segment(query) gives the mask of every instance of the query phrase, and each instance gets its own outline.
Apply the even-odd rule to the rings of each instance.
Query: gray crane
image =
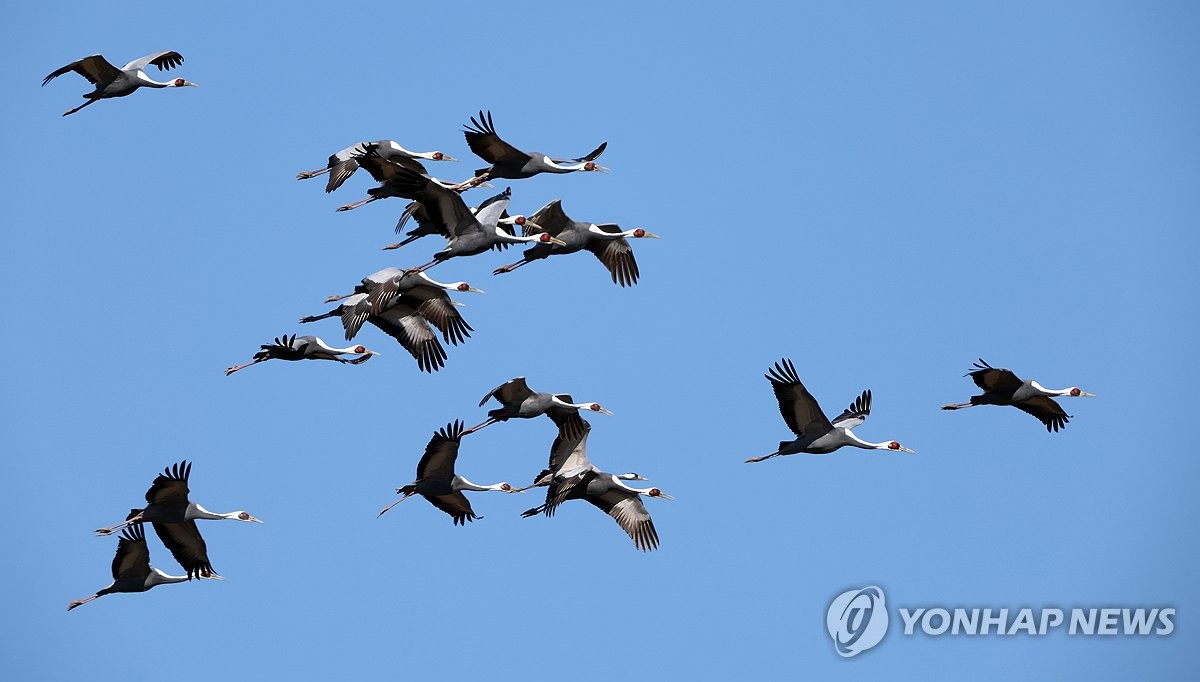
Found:
[[[639,270],[630,245],[626,238],[660,238],[642,228],[638,228],[622,231],[619,225],[612,223],[597,224],[575,221],[566,215],[561,206],[561,200],[557,199],[545,205],[530,217],[524,225],[523,234],[527,236],[537,234],[537,230],[530,227],[531,223],[565,243],[561,246],[550,244],[538,244],[524,251],[522,260],[496,269],[494,275],[510,272],[531,262],[553,255],[567,254],[586,249],[596,256],[610,273],[613,281],[623,287],[635,284],[639,277]]]
[[[607,172],[606,168],[594,162],[604,151],[608,143],[604,142],[584,157],[569,159],[552,158],[540,152],[524,152],[509,144],[496,134],[490,111],[485,114],[481,109],[478,120],[472,116],[470,126],[465,126],[464,134],[471,151],[490,164],[489,168],[476,170],[474,179],[465,184],[471,185],[493,178],[522,179],[543,173],[554,173],[559,174],[579,171],[590,172],[594,171]]]
[[[438,235],[448,237],[440,225],[433,222],[422,204],[413,200],[406,207],[395,227],[396,234],[402,233],[405,225],[410,218],[415,219],[418,226],[406,233],[406,238],[400,242],[385,246],[383,250],[390,250],[402,247],[425,236]],[[475,214],[489,205],[498,201],[509,199],[511,193],[507,190],[491,197],[478,206],[469,207],[470,213]],[[524,225],[526,219],[522,216],[511,217],[503,210],[497,224],[510,226],[515,224]]]
[[[570,394],[556,394],[534,391],[527,384],[526,379],[522,376],[510,380],[491,390],[480,400],[479,407],[485,405],[489,399],[495,398],[502,406],[489,411],[487,420],[467,430],[467,434],[472,433],[489,425],[513,418],[529,419],[546,414],[561,429],[565,429],[570,436],[578,436],[584,432],[584,423],[579,414],[580,409],[611,415],[610,411],[593,402],[574,403]]]
[[[476,515],[463,491],[493,491],[514,492],[513,488],[506,482],[483,486],[475,484],[455,472],[455,465],[463,432],[463,422],[457,420],[435,432],[418,464],[416,482],[396,489],[402,497],[380,511],[379,516],[414,494],[420,494],[436,507],[452,517],[454,525],[461,525],[482,517]]]
[[[141,509],[132,509],[125,522],[112,527],[97,529],[97,535],[109,535],[134,524],[150,522],[163,543],[187,573],[187,578],[216,576],[207,554],[206,544],[196,524],[196,519],[215,520],[233,520],[259,523],[263,522],[242,510],[226,513],[215,513],[190,500],[188,482],[191,464],[185,460],[171,466],[155,478],[145,496],[148,505]]]
[[[339,188],[360,166],[356,157],[367,150],[374,150],[381,159],[407,166],[422,173],[426,171],[418,160],[455,162],[459,160],[438,151],[415,152],[405,148],[393,140],[381,140],[370,142],[364,142],[339,151],[329,157],[325,168],[312,171],[303,171],[297,174],[297,179],[309,179],[328,173],[329,176],[325,191],[329,193]]]
[[[439,283],[420,270],[389,267],[373,273],[362,279],[351,294],[329,296],[325,302],[335,302],[359,293],[367,294],[371,314],[380,315],[397,297],[408,296],[421,315],[438,327],[447,343],[456,345],[470,335],[471,328],[455,310],[455,306],[461,305],[448,297],[449,291],[487,293],[464,282]],[[347,328],[347,341],[354,337]]]
[[[102,99],[128,96],[140,87],[163,88],[197,86],[197,84],[178,78],[164,82],[155,81],[147,76],[144,70],[151,65],[166,71],[183,63],[183,57],[176,51],[163,51],[130,62],[119,69],[111,64],[100,54],[91,55],[59,68],[45,77],[42,85],[63,74],[73,71],[86,79],[96,87],[92,92],[81,95],[89,101],[63,113],[64,117]]]
[[[586,441],[591,427],[584,422],[586,426],[581,436],[569,437],[561,433],[552,446],[549,468],[541,473],[533,485],[549,485],[544,504],[521,513],[524,518],[542,514],[551,517],[562,502],[573,499],[582,499],[597,507],[614,519],[631,538],[638,550],[649,551],[657,548],[659,540],[653,521],[641,500],[641,496],[664,499],[675,499],[656,488],[633,488],[621,483],[622,479],[645,480],[635,474],[613,475],[600,470],[590,463],[586,451]]]
[[[355,293],[345,298],[340,305],[327,313],[301,318],[300,323],[307,323],[335,316],[340,317],[348,340],[355,336],[363,324],[368,322],[393,338],[415,358],[421,371],[431,373],[443,368],[447,355],[420,309],[436,300],[422,302],[415,297],[407,294],[391,300],[387,306],[377,314],[371,312],[372,307],[367,293]],[[442,326],[444,335],[455,334],[458,339],[470,329],[450,304],[446,317],[439,317],[440,309],[434,308],[432,313]]]
[[[185,582],[190,580],[190,576],[171,576],[156,568],[150,566],[148,548],[142,524],[136,523],[126,528],[118,540],[117,550],[112,565],[113,583],[89,597],[72,601],[68,606],[68,611],[107,594],[144,592],[158,585]]]
[[[978,387],[984,390],[983,394],[971,397],[967,403],[943,405],[943,410],[955,410],[980,405],[1012,406],[1035,417],[1044,424],[1048,432],[1056,432],[1067,424],[1070,417],[1052,397],[1095,397],[1095,395],[1073,387],[1059,390],[1047,389],[1034,380],[1024,381],[1008,369],[994,368],[980,358],[973,365],[975,369],[967,373]]]
[[[828,454],[846,445],[866,449],[913,452],[895,440],[876,443],[867,442],[853,433],[852,429],[862,424],[870,413],[872,396],[870,390],[865,391],[844,411],[831,421],[826,416],[815,399],[802,384],[791,361],[785,358],[774,366],[765,376],[770,382],[777,399],[783,419],[796,436],[796,440],[780,442],[778,450],[768,455],[750,458],[745,462],[758,462],[778,456],[797,454]]]
[[[508,243],[564,243],[546,232],[531,236],[517,236],[500,227],[500,221],[509,204],[509,189],[490,201],[476,214],[472,213],[457,192],[441,185],[430,178],[396,165],[388,185],[398,195],[418,201],[427,213],[431,225],[448,239],[447,247],[434,255],[434,260],[419,267],[416,271],[423,271],[436,264],[455,257],[476,255]],[[528,223],[523,215],[510,219],[513,224],[524,225]]]
[[[514,489],[514,492],[522,492],[534,487],[547,487],[556,482],[555,473],[561,471],[579,473],[585,468],[595,468],[588,460],[586,454],[586,436],[590,431],[592,425],[580,416],[578,419],[567,420],[559,425],[559,432],[551,446],[548,466],[537,475],[529,486]],[[633,472],[614,475],[617,479],[643,481],[649,480]],[[541,511],[540,507],[530,511],[537,513]]]
[[[332,347],[317,336],[298,336],[294,334],[289,337],[285,334],[274,339],[273,343],[260,345],[261,350],[254,355],[252,362],[227,368],[225,372],[226,376],[250,366],[273,359],[293,361],[304,360],[332,360],[342,363],[357,365],[367,361],[371,356],[380,354],[359,345],[343,348]],[[357,354],[361,357],[350,359],[340,358],[345,354]]]
[[[390,160],[384,158],[380,149],[367,144],[352,148],[351,157],[357,166],[366,170],[379,185],[368,190],[366,198],[338,207],[335,211],[342,212],[352,210],[377,200],[394,197],[411,198],[403,188],[403,180],[399,186],[392,182],[400,169],[416,174],[437,185],[460,193],[481,184],[470,181],[459,183],[452,183],[431,177],[421,163],[415,159],[398,157]],[[410,204],[405,211],[407,213],[416,209]]]

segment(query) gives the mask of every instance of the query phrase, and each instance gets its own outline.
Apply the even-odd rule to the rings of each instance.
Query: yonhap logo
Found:
[[[827,611],[826,622],[828,632],[834,642],[837,653],[844,658],[852,657],[877,645],[883,638],[887,631],[889,621],[884,593],[881,588],[873,585],[859,589],[849,590],[837,596],[831,603]]]

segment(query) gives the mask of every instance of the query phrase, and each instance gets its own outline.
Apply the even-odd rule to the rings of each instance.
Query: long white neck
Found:
[[[635,234],[636,228],[619,232],[607,232],[601,229],[595,224],[589,224],[588,232],[600,238],[614,240],[620,238],[634,238]]]
[[[188,576],[172,576],[165,573],[159,569],[151,567],[151,573],[147,578],[147,586],[150,587],[161,584],[167,584],[185,582],[189,580]]]
[[[887,441],[878,443],[871,443],[860,438],[849,429],[842,429],[850,440],[853,446],[865,449],[872,449],[891,450],[889,446],[891,441]]]
[[[431,278],[422,271],[417,273],[417,276],[423,279],[431,285],[447,290],[455,290],[461,282],[448,284],[436,281]]]
[[[317,339],[317,342],[323,350],[334,353],[343,354],[349,354],[356,353],[357,346],[342,348],[338,348],[330,346],[321,339]]]
[[[1049,396],[1070,396],[1072,388],[1054,390],[1056,389],[1047,389],[1034,380],[1030,380],[1030,386],[1041,393],[1041,394]]]
[[[495,229],[495,233],[501,241],[512,243],[522,243],[539,242],[541,238],[541,234],[536,234],[528,236],[511,235],[497,226]]]
[[[159,82],[152,79],[143,71],[139,70],[136,75],[139,82],[146,87],[163,88],[170,87],[174,87],[174,79],[166,82]]]
[[[198,504],[193,504],[192,511],[188,518],[210,520],[237,519],[239,512],[221,513],[214,513],[204,508]]]
[[[543,155],[543,162],[553,168],[564,171],[574,171],[583,170],[585,167],[587,162],[582,162],[571,164],[561,164],[554,161],[548,157]]]
[[[457,490],[484,491],[503,491],[505,483],[499,483],[491,485],[483,486],[476,484],[461,476],[456,476],[457,481],[454,487]]]

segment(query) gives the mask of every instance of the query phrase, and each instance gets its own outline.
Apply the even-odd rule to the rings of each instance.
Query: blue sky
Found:
[[[581,664],[580,680],[601,678],[604,664],[640,677],[765,679],[895,677],[1193,678],[1195,649],[1197,462],[1185,401],[1195,383],[1198,175],[1197,9],[1188,3],[852,3],[652,7],[646,3],[365,4],[342,8],[212,2],[202,9],[125,2],[121,9],[48,2],[3,7],[7,234],[0,299],[8,313],[0,428],[5,638],[0,663],[16,679],[123,679],[169,669],[179,679],[426,677],[456,667],[494,679],[539,679]],[[441,281],[465,279],[489,293],[459,297],[475,334],[431,377],[373,328],[357,339],[384,354],[363,366],[273,362],[227,378],[220,372],[284,331],[340,338],[338,323],[296,324],[375,269],[424,263],[441,246],[431,239],[383,253],[404,202],[388,199],[343,215],[333,211],[371,186],[362,173],[333,195],[293,176],[355,141],[385,138],[464,159],[435,169],[456,180],[483,165],[467,150],[460,128],[477,109],[491,109],[500,135],[518,146],[573,157],[607,139],[610,172],[514,180],[512,210],[528,213],[555,197],[574,218],[646,228],[665,238],[634,243],[643,279],[621,290],[589,254],[550,259],[497,278],[489,273],[519,252],[463,258],[430,271]],[[637,471],[678,500],[647,502],[663,544],[642,555],[608,517],[577,501],[551,519],[518,517],[541,496],[473,495],[480,520],[462,529],[419,498],[373,518],[408,481],[431,432],[452,420],[481,421],[480,395],[517,374],[537,387],[600,402],[617,414],[594,419],[589,454],[606,471]],[[898,617],[880,646],[852,660],[839,659],[825,630],[825,608],[840,591],[880,584],[893,605],[1020,607],[1175,606],[1177,630],[1167,638],[903,638]],[[214,566],[228,578],[108,597],[67,614],[66,603],[106,585],[115,542],[90,535],[138,503],[156,472],[191,458],[193,498],[214,511],[245,509],[267,523],[203,525]],[[789,436],[762,372],[785,355],[831,415],[871,387],[875,408],[860,437],[904,442],[917,456],[855,450],[742,464]],[[1055,388],[1076,385],[1100,397],[1063,403],[1075,419],[1058,435],[1013,409],[938,410],[975,392],[963,373],[977,356]],[[184,54],[178,74],[201,88],[140,92],[60,118],[91,87],[72,74],[39,88],[46,72],[96,51],[118,64],[164,48]],[[458,470],[477,482],[526,483],[543,465],[555,427],[541,419],[493,426],[464,442]],[[172,574],[180,570],[152,535],[152,562]]]

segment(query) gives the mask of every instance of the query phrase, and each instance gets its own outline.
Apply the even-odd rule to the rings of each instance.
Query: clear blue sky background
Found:
[[[120,4],[7,3],[2,10],[6,219],[0,301],[6,313],[0,473],[4,634],[0,665],[9,679],[420,679],[455,668],[491,679],[600,678],[612,668],[643,679],[961,678],[1195,678],[1198,473],[1193,414],[1199,147],[1198,11],[1193,3],[705,3],[659,7],[646,3],[382,3],[304,8],[288,3]],[[332,196],[293,175],[357,140],[387,138],[462,158],[435,171],[457,179],[477,168],[460,128],[478,108],[491,108],[500,134],[518,146],[573,157],[607,139],[609,174],[555,176],[512,182],[514,211],[529,212],[560,196],[572,217],[646,227],[665,239],[634,243],[643,281],[621,290],[588,253],[541,262],[500,278],[489,273],[519,252],[464,258],[430,271],[438,280],[466,279],[489,293],[460,297],[475,335],[432,377],[374,328],[358,338],[385,353],[364,366],[273,362],[227,378],[220,372],[284,331],[340,338],[338,323],[296,324],[375,269],[424,263],[440,242],[382,252],[404,202],[390,199],[344,215],[332,210],[371,186],[364,173]],[[541,495],[476,494],[471,502],[485,518],[462,529],[419,498],[374,518],[409,480],[430,433],[453,418],[480,421],[479,396],[516,374],[538,387],[605,403],[617,416],[592,420],[591,457],[607,471],[637,471],[679,499],[648,502],[663,544],[642,555],[612,521],[584,503],[569,503],[554,520],[519,518]],[[824,629],[825,607],[841,590],[881,584],[893,606],[1176,606],[1177,630],[1168,638],[903,638],[897,618],[882,645],[849,662],[838,658]],[[267,524],[208,523],[202,527],[223,582],[200,582],[105,598],[68,614],[66,603],[106,585],[115,542],[90,534],[138,504],[156,471],[184,457],[194,460],[192,497],[214,511],[246,509]],[[858,451],[742,464],[789,435],[762,372],[784,355],[832,415],[868,386],[876,404],[861,437],[900,440],[919,455]],[[144,91],[60,118],[91,87],[73,74],[38,87],[50,70],[96,51],[118,64],[164,48],[181,51],[193,90]],[[1064,403],[1075,419],[1058,435],[1013,409],[938,410],[975,392],[963,373],[977,356],[1053,387],[1079,386],[1101,397]],[[554,425],[542,419],[493,426],[465,442],[458,469],[477,482],[527,482],[544,464]],[[180,571],[152,534],[152,561],[169,572]]]

